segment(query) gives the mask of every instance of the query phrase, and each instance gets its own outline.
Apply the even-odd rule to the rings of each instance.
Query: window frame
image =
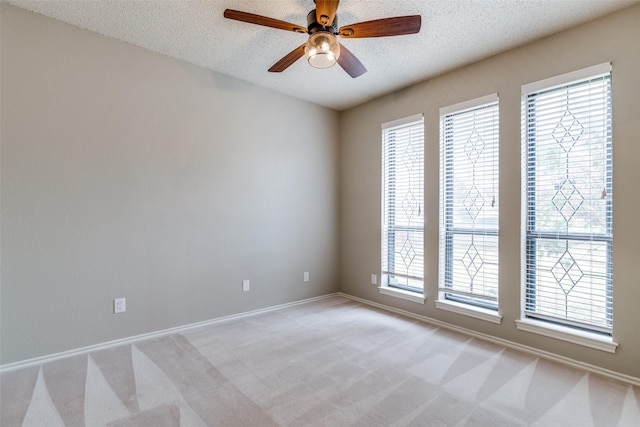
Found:
[[[460,227],[454,226],[454,194],[453,178],[455,167],[454,148],[453,141],[449,137],[452,121],[456,115],[466,121],[468,113],[473,113],[487,111],[493,116],[493,122],[490,129],[492,133],[491,143],[496,145],[491,146],[493,175],[490,180],[495,187],[494,202],[497,204],[499,188],[499,135],[500,131],[499,120],[499,95],[495,93],[456,104],[440,109],[440,203],[439,280],[438,299],[435,306],[442,309],[466,315],[495,323],[501,323],[499,312],[499,272],[496,271],[496,293],[494,305],[487,297],[483,302],[480,296],[472,292],[468,294],[460,290],[451,291],[450,286],[453,280],[453,255],[453,235],[470,235],[482,237],[489,236],[496,238],[495,260],[499,263],[499,215],[495,229],[476,227]],[[479,176],[482,181],[485,172],[484,167]]]
[[[382,124],[382,133],[381,220],[381,272],[380,293],[416,302],[423,303],[425,299],[424,280],[424,115],[420,113]],[[388,156],[390,142],[387,135],[395,130],[414,126],[420,128],[420,136],[418,142],[420,147],[419,160],[418,187],[414,191],[419,194],[418,200],[421,220],[418,224],[395,226],[395,215],[387,223],[388,211],[395,212],[395,197],[390,196],[392,190],[386,191],[390,187],[388,181],[397,177],[396,173],[389,175],[388,170],[396,171],[395,163],[398,159],[395,155]],[[394,243],[397,232],[409,232],[420,236],[422,252],[416,255],[422,267],[421,277],[399,273],[395,267],[395,258],[388,255],[395,252],[395,248],[390,251],[389,249]],[[408,285],[409,280],[421,280],[421,288]],[[397,282],[396,278],[407,279],[407,283]],[[393,207],[389,209],[389,203],[393,203]],[[395,149],[395,145],[392,144],[391,149]]]
[[[532,97],[589,83],[598,78],[608,79],[606,105],[604,105],[606,121],[604,128],[608,130],[604,144],[606,163],[604,167],[605,179],[605,187],[610,193],[612,188],[612,89],[611,64],[609,62],[524,85],[521,88],[522,102],[522,270],[521,288],[522,292],[521,317],[516,323],[518,329],[567,341],[610,352],[614,352],[617,345],[613,340],[612,294],[613,289],[612,274],[612,198],[607,196],[605,211],[605,233],[601,235],[592,232],[584,233],[567,230],[565,233],[547,232],[538,229],[534,220],[538,205],[534,196],[538,170],[535,164],[535,153],[539,148],[537,142],[530,129],[530,104]],[[552,239],[556,241],[574,242],[581,241],[600,241],[606,243],[606,288],[605,293],[606,315],[610,320],[608,328],[547,315],[536,311],[529,290],[537,288],[535,277],[538,273],[536,253],[536,245],[539,239]]]

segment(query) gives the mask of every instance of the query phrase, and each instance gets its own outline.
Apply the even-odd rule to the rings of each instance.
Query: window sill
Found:
[[[450,301],[442,300],[436,300],[436,308],[464,315],[485,321],[497,324],[501,324],[502,316],[496,311],[491,310]]]
[[[378,288],[380,293],[386,295],[414,302],[421,304],[424,304],[426,298],[424,294],[422,294],[401,289],[394,288],[386,286],[381,286]]]
[[[615,353],[618,343],[614,342],[612,337],[603,336],[595,333],[577,330],[559,325],[550,324],[530,319],[515,320],[517,329],[553,338],[607,352],[611,353]]]

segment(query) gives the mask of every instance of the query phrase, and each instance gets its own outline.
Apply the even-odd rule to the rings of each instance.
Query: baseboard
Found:
[[[529,354],[576,368],[601,375],[609,378],[636,386],[640,386],[640,378],[624,374],[594,365],[579,361],[556,354],[518,343],[451,324],[439,320],[375,302],[338,291],[337,295],[351,300],[418,320],[427,323],[450,330],[462,333],[466,335]]]
[[[26,360],[0,365],[0,374],[2,373],[42,364],[69,357],[79,355],[145,340],[182,332],[192,329],[210,325],[222,321],[250,316],[321,300],[337,296],[339,293],[333,293],[310,298],[254,310],[221,317],[172,328],[162,330],[106,342],[57,353],[38,357]]]
[[[343,297],[357,302],[418,320],[430,324],[509,348],[524,352],[532,355],[605,376],[609,378],[640,387],[640,378],[627,375],[532,347],[451,324],[432,318],[365,299],[341,292],[320,296],[221,317],[181,326],[111,341],[26,360],[0,365],[0,374],[69,357],[145,340],[183,332],[227,320],[245,317],[330,298],[337,296]]]

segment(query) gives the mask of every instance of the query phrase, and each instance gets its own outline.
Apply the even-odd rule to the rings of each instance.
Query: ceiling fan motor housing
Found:
[[[309,36],[319,31],[323,31],[330,32],[334,34],[338,34],[338,18],[337,13],[334,17],[334,20],[330,26],[324,26],[316,21],[316,11],[314,8],[307,16],[308,30]]]

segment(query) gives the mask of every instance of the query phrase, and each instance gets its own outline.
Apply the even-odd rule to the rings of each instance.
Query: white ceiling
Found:
[[[6,0],[13,4],[80,27],[229,75],[308,101],[338,110],[343,110],[379,96],[459,67],[632,5],[638,0],[341,0],[338,10],[339,26],[386,17],[416,14],[422,15],[422,29],[419,34],[383,38],[341,39],[342,44],[358,57],[369,71],[353,80],[338,65],[326,70],[313,69],[303,57],[282,73],[268,73],[267,69],[306,40],[306,35],[229,20],[223,17],[224,9],[229,8],[271,17],[306,27],[306,16],[314,7],[313,0],[65,0],[46,1]]]

